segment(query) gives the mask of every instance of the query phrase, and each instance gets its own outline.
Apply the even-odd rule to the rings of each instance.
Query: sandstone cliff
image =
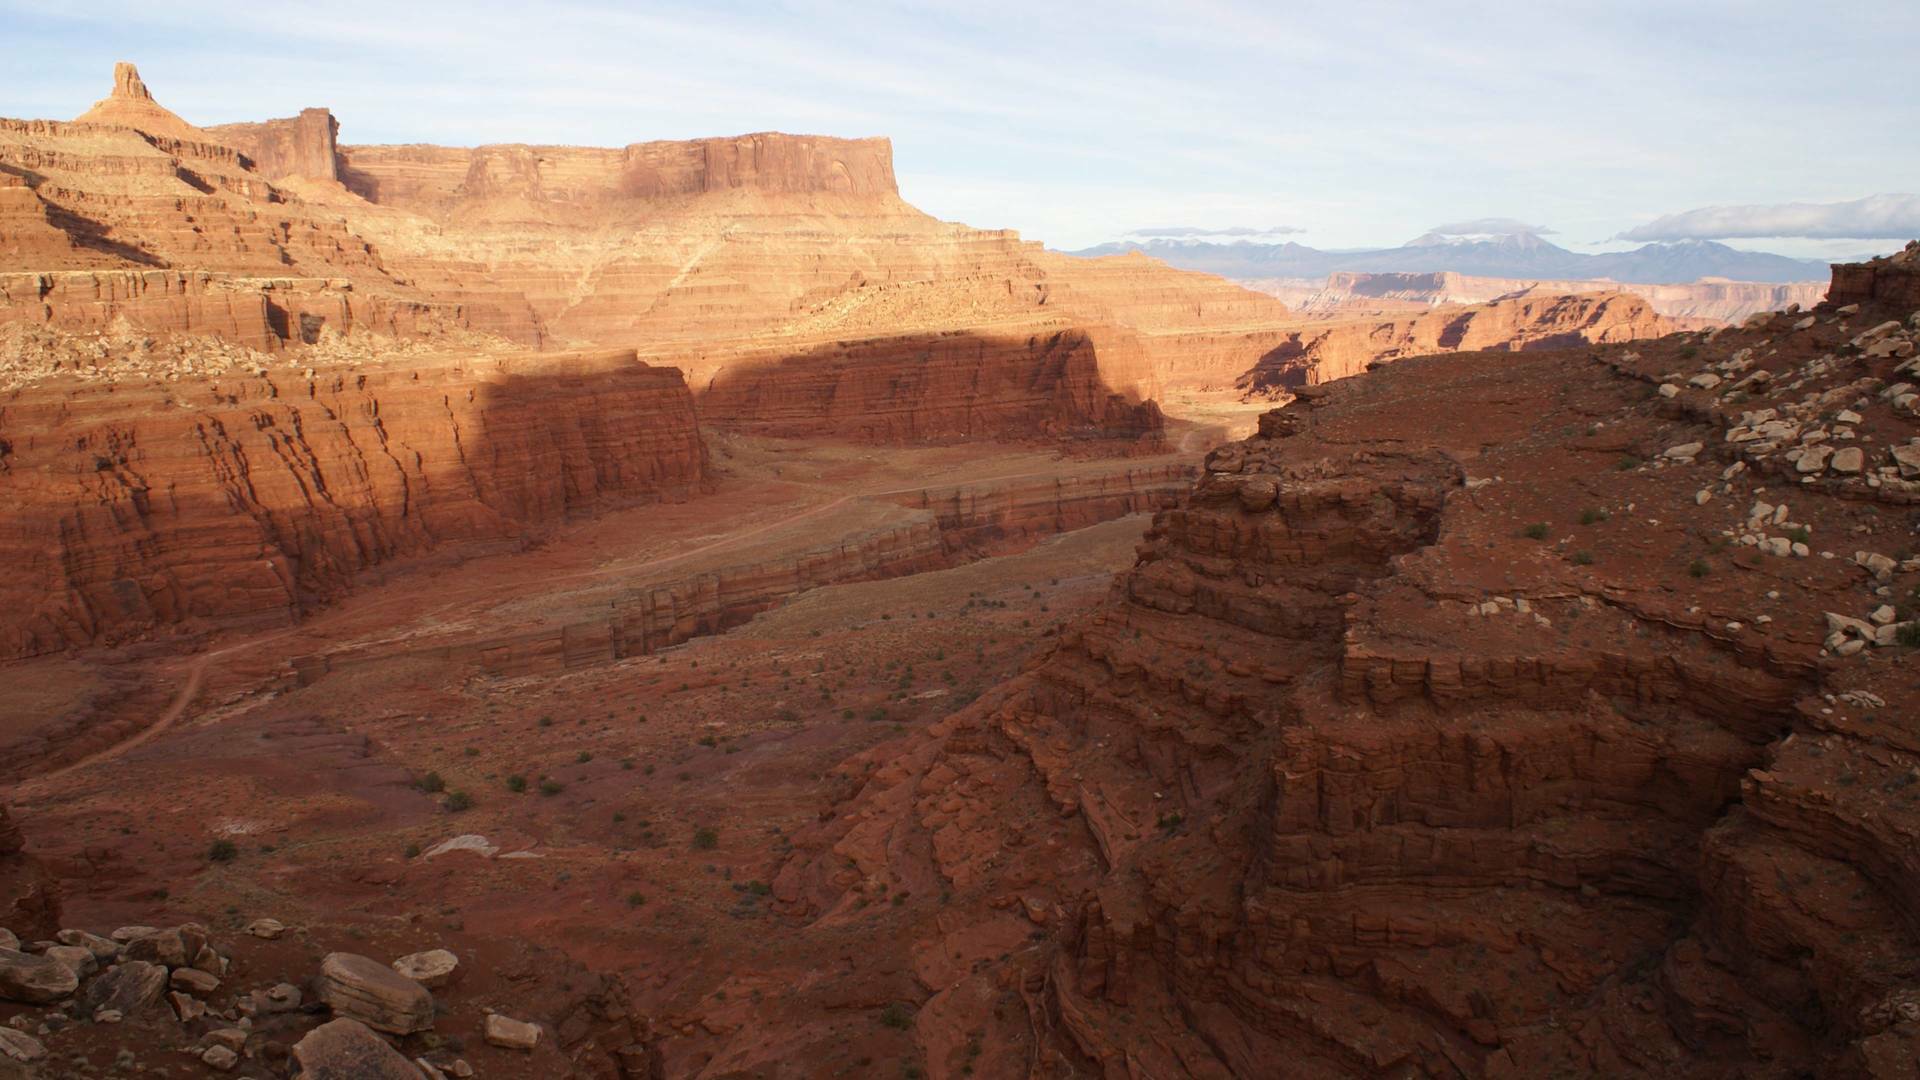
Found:
[[[794,356],[783,349],[758,360],[738,359],[701,388],[701,414],[718,425],[784,437],[831,437],[891,443],[978,439],[1076,441],[1152,449],[1159,444],[1163,420],[1153,403],[1130,404],[1104,385],[1094,343],[1083,331],[1069,330],[1020,338],[968,333],[873,339],[824,347]]]
[[[1608,280],[1555,280],[1478,277],[1451,272],[1415,273],[1335,272],[1322,281],[1274,279],[1246,283],[1284,300],[1308,316],[1337,319],[1418,311],[1448,305],[1483,304],[1521,295],[1533,296],[1624,292],[1643,298],[1656,313],[1672,319],[1737,323],[1756,313],[1778,310],[1797,304],[1808,308],[1826,296],[1826,282],[1776,284],[1705,279],[1684,285],[1624,284]]]
[[[1421,358],[1328,386],[1308,385],[1250,441],[1214,452],[1184,505],[1158,516],[1135,568],[1026,675],[975,707],[843,767],[851,795],[796,840],[774,894],[821,935],[862,931],[888,896],[927,901],[870,963],[906,965],[925,990],[911,1023],[932,1075],[1380,1076],[1908,1076],[1920,1038],[1914,864],[1920,675],[1906,659],[1920,622],[1888,602],[1920,584],[1920,559],[1883,555],[1888,508],[1920,504],[1907,278],[1898,263],[1836,275],[1859,295],[1900,297],[1900,306],[1825,306],[1740,331],[1613,348]]]
[[[177,377],[130,375],[114,380],[49,379],[0,399],[0,492],[12,510],[0,528],[1,595],[0,656],[17,657],[90,643],[120,641],[160,629],[287,621],[349,588],[359,573],[392,560],[463,543],[519,544],[542,523],[635,501],[684,498],[702,489],[705,453],[681,374],[637,363],[630,352],[567,356],[416,356],[404,363],[239,370]]]
[[[1682,328],[1654,313],[1643,299],[1624,293],[1513,298],[1465,308],[1447,308],[1391,319],[1310,324],[1288,334],[1240,379],[1240,386],[1252,393],[1272,393],[1342,378],[1367,370],[1370,365],[1412,356],[1458,351],[1562,348],[1583,342],[1610,343],[1656,337]]]

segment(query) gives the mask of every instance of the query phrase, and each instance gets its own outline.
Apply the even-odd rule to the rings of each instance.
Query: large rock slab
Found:
[[[375,1029],[398,1034],[407,1034],[431,1028],[434,1017],[433,997],[425,987],[371,958],[356,954],[336,952],[325,956],[315,984],[318,997],[328,1005],[336,1015],[358,1020]]]
[[[132,959],[117,965],[89,982],[82,1000],[84,1013],[90,1015],[103,1009],[116,1011],[130,1018],[141,1010],[160,1001],[168,986],[168,970],[163,966]]]
[[[366,1025],[350,1018],[338,1018],[314,1029],[292,1047],[292,1057],[296,1067],[295,1080],[423,1080],[421,1072]]]
[[[74,970],[55,959],[8,950],[0,951],[0,1000],[31,1004],[47,1004],[61,1000],[71,995],[78,989],[79,979]]]

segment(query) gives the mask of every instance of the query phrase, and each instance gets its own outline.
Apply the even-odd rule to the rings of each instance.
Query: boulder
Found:
[[[407,1034],[431,1028],[434,1017],[433,997],[425,987],[371,958],[356,954],[337,952],[325,956],[315,984],[317,994],[337,1015],[358,1020],[375,1029],[396,1034]]]
[[[395,961],[392,966],[396,972],[430,989],[436,989],[446,985],[452,978],[458,965],[456,954],[444,949],[433,949],[404,956]]]
[[[124,955],[129,959],[146,961],[170,967],[186,967],[207,944],[207,935],[204,929],[192,924],[188,924],[132,938],[126,942]]]
[[[82,1000],[84,1014],[96,1014],[102,1011],[116,1012],[123,1016],[132,1015],[161,1000],[167,988],[168,973],[165,967],[144,961],[130,960],[119,964],[90,981]]]
[[[211,1068],[221,1072],[231,1071],[239,1062],[239,1056],[232,1050],[224,1046],[217,1045],[207,1048],[201,1055],[202,1062]]]
[[[9,1027],[0,1026],[0,1060],[10,1060],[22,1063],[32,1063],[45,1057],[46,1053],[44,1046],[36,1039],[22,1032]]]
[[[220,986],[220,980],[209,973],[192,968],[174,968],[168,980],[172,989],[203,996],[213,992]]]
[[[248,924],[246,931],[249,935],[268,940],[278,939],[285,931],[286,927],[278,921],[270,918],[259,918]]]
[[[349,1018],[339,1018],[317,1027],[292,1047],[292,1057],[296,1067],[295,1080],[423,1080],[420,1071],[364,1024]]]
[[[56,940],[64,945],[88,948],[96,958],[102,961],[109,961],[118,956],[122,945],[107,938],[76,929],[62,929],[56,935]]]
[[[1849,446],[1834,451],[1830,464],[1832,470],[1840,473],[1857,474],[1863,471],[1865,462],[1864,451],[1859,447]]]
[[[489,1044],[506,1048],[527,1051],[533,1050],[539,1041],[541,1030],[538,1025],[513,1019],[497,1013],[486,1016],[484,1037]]]
[[[55,959],[27,954],[12,950],[0,951],[0,1000],[31,1004],[47,1004],[69,997],[79,988],[79,977],[71,968]]]
[[[81,946],[55,945],[44,950],[41,955],[59,962],[67,966],[80,978],[84,978],[93,973],[98,967],[98,961],[93,952]]]

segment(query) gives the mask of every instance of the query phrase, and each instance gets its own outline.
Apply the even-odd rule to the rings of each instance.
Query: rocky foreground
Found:
[[[774,896],[817,932],[886,922],[887,897],[908,909],[899,956],[925,990],[911,1021],[930,1076],[1912,1076],[1920,1041],[1920,847],[1920,548],[1914,515],[1920,503],[1920,244],[1891,260],[1837,269],[1832,297],[1812,310],[1756,317],[1745,328],[1600,349],[1418,359],[1318,388],[1264,418],[1257,438],[1213,452],[1186,505],[1161,514],[1108,603],[995,698],[846,768],[854,793],[796,841]]]

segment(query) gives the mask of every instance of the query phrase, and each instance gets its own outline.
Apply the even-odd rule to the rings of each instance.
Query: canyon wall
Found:
[[[1654,312],[1642,298],[1626,293],[1511,298],[1480,306],[1446,309],[1388,319],[1310,324],[1286,334],[1239,382],[1252,393],[1272,393],[1343,378],[1367,370],[1370,365],[1406,357],[1458,351],[1561,348],[1584,342],[1609,343],[1656,337],[1682,328]]]
[[[1131,404],[1104,386],[1093,341],[1082,331],[1064,330],[1041,336],[1001,337],[969,332],[861,340],[824,346],[794,355],[783,350],[758,359],[737,359],[699,389],[702,417],[727,428],[783,437],[828,437],[887,443],[951,441],[973,439],[1077,441],[1149,449],[1159,445],[1163,420],[1153,403]]]
[[[1920,706],[1907,611],[1855,616],[1920,584],[1920,563],[1880,526],[1920,495],[1912,435],[1913,332],[1899,264],[1867,279],[1897,301],[1854,312],[1835,303],[1748,329],[1599,348],[1412,358],[1354,380],[1300,386],[1292,406],[1263,416],[1258,437],[1214,452],[1182,505],[1157,516],[1134,568],[1028,672],[966,710],[836,769],[846,793],[801,833],[772,888],[783,909],[821,935],[862,934],[873,970],[910,969],[923,990],[910,1020],[929,1075],[1259,1076],[1469,1076],[1906,1077],[1920,1043],[1920,926],[1913,850],[1920,743],[1902,720]],[[1829,470],[1828,440],[1863,453]],[[1653,392],[1674,371],[1714,375]]]
[[[1254,280],[1244,283],[1292,304],[1305,316],[1336,319],[1417,311],[1446,305],[1482,304],[1521,295],[1554,295],[1626,292],[1644,299],[1658,314],[1674,319],[1737,323],[1756,313],[1783,309],[1794,304],[1809,308],[1826,296],[1826,282],[1778,284],[1707,279],[1685,284],[1627,284],[1606,280],[1557,280],[1478,277],[1451,272],[1411,273],[1335,272],[1322,281],[1285,279]]]
[[[438,217],[456,211],[462,203],[501,199],[568,204],[580,208],[738,190],[783,194],[824,193],[857,196],[898,196],[888,138],[849,139],[759,132],[738,137],[637,143],[616,149],[506,144],[464,149],[421,145],[340,147],[340,177],[350,190],[371,202]]]
[[[339,123],[326,108],[307,108],[295,117],[263,121],[212,126],[202,129],[213,141],[239,149],[250,159],[256,171],[269,180],[280,180],[290,177],[336,182],[340,179],[336,138]]]
[[[629,352],[519,357],[415,357],[407,364],[239,372],[188,379],[50,380],[0,399],[0,496],[13,508],[0,528],[0,561],[10,569],[1,584],[0,657],[26,656],[78,645],[122,641],[158,630],[286,621],[348,589],[361,572],[394,559],[464,543],[519,544],[541,524],[636,501],[683,498],[702,490],[706,462],[689,395],[678,371],[639,364]]]

